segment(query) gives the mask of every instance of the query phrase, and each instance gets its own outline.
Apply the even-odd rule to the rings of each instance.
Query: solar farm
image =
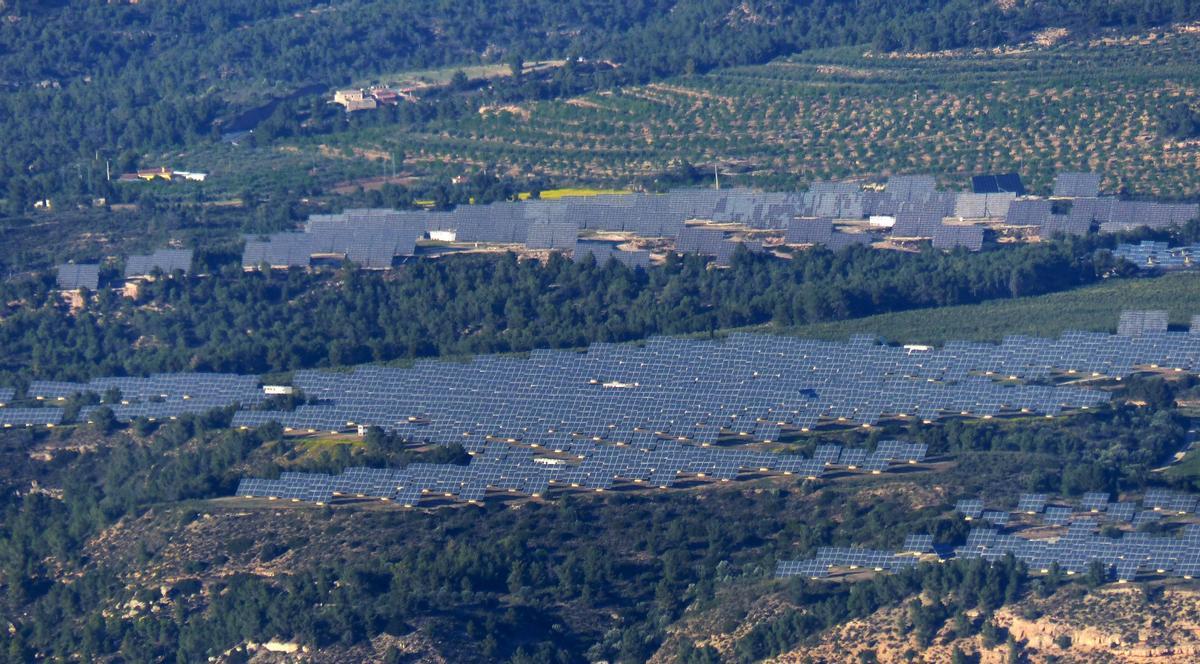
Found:
[[[468,466],[416,463],[402,469],[349,468],[337,475],[313,473],[282,473],[278,479],[243,478],[237,490],[238,496],[329,503],[335,496],[380,499],[411,507],[428,498],[443,498],[478,503],[488,495],[517,494],[534,497],[546,496],[552,488],[604,491],[622,484],[667,489],[689,480],[729,481],[759,474],[793,475],[813,479],[839,471],[882,472],[892,465],[923,462],[926,448],[918,444],[884,441],[874,451],[830,445],[820,446],[812,457],[686,444],[645,431],[619,444],[569,437],[545,444],[488,441],[475,448]]]
[[[336,474],[285,472],[274,478],[243,477],[235,490],[238,497],[318,504],[372,500],[408,507],[481,502],[494,497],[548,497],[561,492],[667,488],[777,476],[815,479],[878,473],[926,462],[926,445],[887,439],[868,448],[823,442],[806,454],[787,453],[777,445],[815,432],[873,426],[893,420],[928,423],[948,418],[1049,417],[1101,406],[1112,398],[1102,385],[1144,371],[1200,373],[1200,328],[1173,331],[1163,311],[1124,311],[1115,334],[1068,332],[1056,339],[1010,336],[998,344],[951,342],[941,347],[886,345],[864,334],[839,343],[740,332],[716,340],[658,337],[639,344],[594,344],[584,351],[536,350],[525,356],[482,355],[466,362],[421,361],[408,368],[368,365],[342,372],[297,370],[283,392],[302,395],[301,405],[278,411],[258,376],[204,373],[101,378],[85,383],[34,381],[20,395],[11,387],[0,391],[0,421],[5,428],[63,424],[65,403],[86,392],[104,396],[104,404],[81,407],[78,420],[90,420],[100,407],[110,408],[118,421],[165,420],[221,408],[234,408],[232,426],[250,429],[274,421],[293,434],[362,432],[374,426],[415,445],[461,445],[470,455],[466,465],[412,463],[402,468],[348,467]],[[900,571],[924,561],[977,558],[992,561],[1011,555],[1036,571],[1086,572],[1096,562],[1121,582],[1146,574],[1192,577],[1200,570],[1200,525],[1178,523],[1183,534],[1151,535],[1136,529],[1173,523],[1196,512],[1197,496],[1155,489],[1138,500],[1111,501],[1108,493],[1089,493],[1072,503],[1043,494],[1024,494],[1009,509],[990,506],[981,498],[960,499],[954,508],[966,520],[981,523],[961,545],[933,545],[930,535],[914,534],[900,551],[823,546],[812,559],[779,561],[775,575],[820,578],[839,570]],[[1120,529],[1119,536],[1096,533],[1101,524]]]
[[[813,558],[801,560],[782,560],[777,563],[776,577],[824,578],[835,572],[856,570],[899,571],[922,562],[944,562],[948,560],[982,559],[993,563],[1010,555],[1034,572],[1049,573],[1053,567],[1068,575],[1086,573],[1092,565],[1100,565],[1108,576],[1124,583],[1142,575],[1174,576],[1190,579],[1200,575],[1200,523],[1180,521],[1196,515],[1197,496],[1163,489],[1149,489],[1139,501],[1111,501],[1109,493],[1088,492],[1072,505],[1060,500],[1050,504],[1046,494],[1021,494],[1014,510],[985,510],[985,499],[964,499],[957,502],[954,510],[968,521],[984,521],[987,525],[972,529],[964,542],[958,545],[936,545],[931,534],[911,534],[899,552],[858,548],[821,547]],[[1137,529],[1147,524],[1172,519],[1178,523],[1170,533],[1154,535]],[[1100,526],[1111,526],[1113,530],[1100,535]]]
[[[1164,312],[1123,312],[1117,334],[1067,332],[1057,339],[1011,336],[999,344],[951,342],[942,347],[884,345],[864,334],[841,343],[737,332],[722,341],[661,337],[639,344],[594,344],[585,351],[536,350],[527,357],[481,356],[465,363],[425,360],[408,369],[366,365],[348,372],[296,371],[291,384],[311,401],[287,412],[255,409],[265,399],[257,376],[193,373],[95,379],[87,383],[33,381],[27,397],[43,401],[49,410],[75,393],[119,393],[119,403],[106,404],[121,422],[140,417],[159,419],[225,407],[239,407],[234,425],[255,426],[272,420],[295,432],[342,431],[373,425],[416,441],[481,447],[488,435],[539,443],[568,434],[616,440],[644,430],[699,444],[713,444],[726,431],[772,440],[781,428],[802,433],[827,424],[871,426],[887,418],[914,418],[930,421],[949,416],[990,417],[1019,413],[1054,415],[1107,402],[1105,391],[1056,381],[1083,378],[1122,378],[1141,368],[1195,373],[1200,367],[1200,330],[1170,331]],[[6,408],[6,424],[24,425]],[[85,418],[99,405],[82,409]]]
[[[855,244],[931,242],[935,249],[981,251],[988,228],[1004,227],[1042,238],[1058,234],[1084,235],[1094,229],[1115,232],[1139,227],[1166,228],[1200,217],[1200,205],[1131,202],[1099,197],[1097,173],[1062,174],[1061,191],[1073,197],[1056,199],[1072,203],[1068,212],[1055,215],[1053,201],[1043,198],[1019,198],[1012,192],[979,193],[938,190],[933,176],[893,176],[878,188],[859,181],[816,182],[805,192],[778,193],[743,190],[678,190],[663,194],[629,194],[460,206],[450,211],[407,211],[355,209],[338,214],[312,216],[303,231],[247,237],[242,262],[244,269],[306,267],[322,259],[349,260],[369,269],[388,269],[395,259],[416,255],[418,239],[429,237],[461,247],[487,245],[570,252],[642,266],[646,261],[638,249],[626,258],[612,245],[601,251],[593,240],[580,245],[581,235],[612,234],[672,242],[675,251],[713,256],[717,265],[727,265],[739,244],[750,251],[763,251],[764,245],[825,246],[834,251]]]
[[[727,481],[773,474],[814,478],[850,472],[871,474],[925,460],[924,445],[887,440],[870,449],[824,444],[807,455],[780,453],[775,444],[819,431],[868,427],[889,421],[932,422],[946,418],[1049,417],[1104,405],[1112,397],[1090,380],[1117,380],[1141,370],[1196,373],[1200,368],[1200,330],[1169,331],[1164,312],[1129,311],[1121,316],[1119,334],[1069,332],[1056,339],[1011,336],[999,344],[953,342],[940,347],[884,345],[869,335],[833,342],[741,333],[717,340],[659,337],[640,344],[594,344],[585,351],[539,350],[526,356],[479,356],[468,362],[422,361],[407,369],[366,364],[347,372],[296,371],[285,391],[302,395],[301,406],[278,411],[257,376],[194,373],[95,379],[87,383],[33,381],[22,396],[42,406],[0,407],[0,422],[5,428],[61,425],[66,402],[85,392],[103,396],[105,404],[82,406],[77,420],[90,420],[99,408],[110,408],[117,421],[164,420],[225,407],[235,409],[231,425],[248,429],[275,421],[290,433],[352,433],[374,426],[416,445],[460,445],[472,456],[466,466],[418,464],[396,469],[350,468],[338,475],[287,473],[275,479],[243,478],[236,495],[324,503],[343,497],[380,499],[411,507],[428,498],[478,502],[490,495],[544,496],[552,489],[606,490],[618,486],[671,487],[693,481]],[[967,514],[1001,527],[1008,515],[984,511],[981,503]],[[1023,512],[1041,512],[1047,498],[1031,496],[1019,506]],[[17,396],[12,389],[0,394],[0,402],[11,404]]]

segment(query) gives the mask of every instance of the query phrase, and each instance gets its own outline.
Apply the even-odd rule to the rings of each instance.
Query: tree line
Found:
[[[465,255],[414,261],[386,273],[361,271],[351,266],[329,270],[244,273],[239,263],[227,263],[211,276],[164,278],[145,285],[135,301],[103,288],[83,311],[69,312],[53,288],[53,279],[13,281],[0,286],[4,301],[23,303],[0,322],[0,374],[8,383],[33,377],[67,379],[177,371],[261,373],[428,357],[580,347],[596,342],[624,342],[662,334],[703,333],[749,325],[771,324],[780,328],[887,312],[1035,295],[1091,283],[1119,268],[1096,249],[1113,239],[1092,236],[977,253],[926,250],[913,253],[855,247],[835,253],[821,248],[797,252],[788,260],[739,250],[728,269],[712,269],[703,256],[671,254],[664,264],[645,270],[553,255],[546,261],[521,261],[514,255]]]

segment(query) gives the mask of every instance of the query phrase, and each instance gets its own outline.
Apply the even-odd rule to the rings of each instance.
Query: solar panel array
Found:
[[[216,408],[223,408],[239,405],[245,409],[259,404],[265,399],[257,377],[231,374],[203,373],[180,373],[176,374],[155,374],[148,377],[110,377],[94,379],[86,383],[76,383],[56,381],[32,381],[26,391],[28,397],[54,402],[65,400],[76,394],[92,393],[103,396],[114,390],[120,395],[120,402],[102,405],[110,408],[119,421],[129,421],[135,418],[165,419],[186,414],[200,414]],[[99,406],[93,405],[80,409],[80,419],[87,421]],[[56,411],[61,415],[60,408],[46,408],[38,410]]]
[[[983,501],[979,499],[963,499],[956,502],[955,510],[968,519],[973,519],[981,517],[984,509]]]
[[[973,218],[1005,217],[1009,224],[1040,227],[1043,235],[1087,233],[1095,221],[1108,231],[1141,225],[1160,226],[1181,223],[1198,215],[1197,206],[1119,201],[1096,198],[1099,175],[1066,173],[1056,180],[1056,195],[1074,198],[1068,215],[1052,215],[1049,200],[1016,200],[1016,193],[1008,191],[985,193],[936,191],[936,180],[929,174],[891,177],[882,191],[864,190],[858,182],[815,182],[804,192],[759,192],[748,190],[682,190],[659,194],[633,194],[458,206],[448,211],[349,210],[337,215],[313,215],[303,233],[278,233],[263,238],[247,237],[242,266],[251,270],[265,263],[275,267],[307,266],[314,256],[341,256],[369,267],[389,268],[392,257],[413,255],[415,240],[424,233],[453,232],[455,241],[463,243],[524,244],[533,249],[572,250],[579,231],[606,231],[630,233],[644,237],[677,238],[684,234],[684,247],[692,247],[683,228],[689,219],[741,225],[758,230],[784,231],[791,244],[821,244],[837,248],[871,240],[855,236],[829,237],[823,224],[794,223],[803,218],[861,220],[870,215],[896,216],[892,234],[895,238],[934,238],[944,217]],[[960,247],[952,230],[943,241]],[[701,253],[721,255],[715,247]]]
[[[720,252],[726,236],[722,230],[702,227],[689,226],[681,229],[676,239],[676,249],[683,253],[695,253],[711,255],[715,255]]]
[[[99,264],[81,264],[69,263],[56,266],[58,288],[66,290],[84,289],[91,290],[97,290],[99,281]]]
[[[1132,580],[1140,573],[1155,573],[1189,578],[1200,575],[1200,526],[1192,525],[1185,527],[1181,536],[1153,536],[1142,532],[1125,533],[1118,537],[1101,536],[1095,532],[1095,524],[1084,521],[1071,523],[1065,536],[1055,540],[1032,540],[991,530],[973,530],[966,545],[954,550],[955,558],[998,561],[1010,554],[1034,570],[1047,572],[1054,566],[1069,574],[1084,573],[1095,563],[1101,564],[1109,574],[1122,581]]]
[[[1054,341],[1012,337],[1001,345],[954,343],[941,350],[913,350],[880,345],[869,338],[840,343],[736,333],[724,341],[654,338],[641,345],[594,345],[585,353],[539,349],[528,359],[484,355],[467,364],[423,361],[408,369],[367,366],[343,373],[297,371],[294,386],[320,401],[287,412],[243,411],[234,416],[237,423],[252,426],[273,419],[292,429],[337,430],[360,424],[379,426],[429,442],[452,443],[466,433],[519,436],[558,429],[600,437],[621,436],[639,427],[708,442],[722,429],[760,420],[808,430],[823,421],[873,425],[886,416],[905,415],[933,419],[949,415],[993,416],[1006,412],[1034,412],[1054,415],[1065,409],[1089,407],[1109,400],[1106,392],[1082,388],[1000,383],[981,373],[1044,379],[1059,365],[1124,375],[1137,360],[1138,344],[1113,344],[1111,336],[1082,334],[1076,338]],[[1195,336],[1171,334],[1170,342],[1192,338],[1190,355],[1170,359],[1190,363],[1200,351]],[[1158,344],[1145,352],[1163,354],[1169,344]]]
[[[463,205],[452,210],[432,212],[377,210],[350,210],[340,215],[316,215],[311,219],[305,233],[280,233],[263,240],[248,237],[242,265],[250,269],[265,262],[275,266],[308,265],[309,257],[317,253],[344,253],[351,259],[374,261],[375,267],[383,264],[381,257],[361,255],[356,237],[373,238],[372,246],[391,244],[388,233],[401,232],[404,242],[394,255],[411,255],[407,242],[410,228],[417,232],[453,231],[457,242],[472,243],[524,244],[531,248],[571,250],[579,230],[628,232],[647,237],[677,237],[689,218],[741,224],[757,229],[785,230],[794,217],[819,215],[857,219],[863,216],[862,190],[856,185],[837,183],[833,187],[818,185],[805,193],[775,193],[744,190],[686,190],[660,194],[637,194],[544,201],[509,202],[480,206]],[[332,241],[304,237],[313,234],[332,234]],[[308,244],[327,245],[319,252]],[[345,237],[351,229],[358,235]]]
[[[1017,511],[1029,514],[1036,514],[1041,512],[1045,507],[1048,498],[1047,494],[1037,493],[1022,493],[1019,498],[1017,507]]]
[[[1143,269],[1160,269],[1169,270],[1194,268],[1200,266],[1200,244],[1171,248],[1167,242],[1160,242],[1145,240],[1138,244],[1119,244],[1113,252],[1113,257],[1126,260]]]
[[[1113,207],[1117,203],[1117,199],[1109,197],[1102,198],[1096,197],[1079,197],[1072,200],[1069,214],[1072,218],[1085,219],[1088,223],[1108,221],[1112,214]]]
[[[904,552],[917,554],[930,553],[934,552],[933,536],[928,534],[911,534],[906,537],[902,550]]]
[[[1109,494],[1106,492],[1088,492],[1083,495],[1079,506],[1084,510],[1095,512],[1100,512],[1105,510],[1109,501]]]
[[[526,439],[566,432],[615,441],[645,430],[709,444],[725,431],[753,433],[759,426],[776,438],[785,430],[809,430],[821,424],[872,425],[891,417],[918,417],[927,421],[950,416],[989,417],[1010,413],[1040,413],[1048,416],[1107,403],[1109,392],[1085,387],[1045,384],[1048,378],[1065,373],[1123,378],[1139,367],[1162,367],[1195,373],[1200,370],[1200,334],[1167,331],[1162,312],[1123,313],[1119,335],[1069,331],[1056,340],[1011,335],[998,344],[951,342],[940,348],[884,346],[868,335],[835,342],[738,333],[723,340],[653,338],[636,345],[593,344],[587,351],[534,350],[528,358],[481,356],[466,364],[424,360],[409,368],[359,366],[348,372],[297,371],[293,385],[315,399],[290,411],[245,410],[263,400],[256,377],[225,374],[159,374],[145,378],[99,378],[86,383],[33,381],[27,396],[54,401],[82,392],[121,391],[124,403],[111,405],[118,419],[170,417],[241,404],[233,422],[250,427],[274,420],[294,430],[343,431],[359,425],[378,426],[421,442],[479,444],[489,435]]]
[[[1182,225],[1200,216],[1200,206],[1193,204],[1180,204],[1134,201],[1124,201],[1112,198],[1077,198],[1072,201],[1072,207],[1067,217],[1081,228],[1086,224],[1089,228],[1092,223],[1099,223],[1101,232],[1121,232],[1135,229],[1143,226],[1162,229],[1175,225]]]
[[[243,253],[243,268],[250,269],[257,268],[264,264],[274,267],[305,267],[310,265],[313,252],[312,238],[306,233],[278,233],[262,239],[247,236]]]
[[[715,254],[715,264],[723,266],[727,266],[731,264],[731,260],[733,256],[739,248],[745,248],[748,252],[755,253],[762,253],[764,249],[760,241],[745,239],[743,240],[725,240],[719,245]]]
[[[939,249],[949,249],[961,247],[973,252],[981,251],[983,242],[984,232],[983,228],[974,226],[950,226],[944,225],[935,230],[932,239],[932,246]]]
[[[901,238],[932,238],[943,226],[944,211],[917,206],[908,206],[895,213],[895,223],[892,228],[892,237]]]
[[[1127,201],[1115,200],[1105,207],[1097,208],[1094,212],[1095,221],[1100,222],[1100,232],[1104,233],[1129,231],[1142,227],[1163,229],[1173,226],[1181,226],[1192,220],[1200,218],[1200,204],[1178,204],[1136,201]]]
[[[865,569],[877,571],[898,571],[917,566],[918,558],[911,555],[886,551],[853,547],[819,547],[816,557],[810,560],[778,560],[775,574],[777,578],[796,577],[820,578],[828,575],[833,568]]]
[[[490,491],[543,496],[553,487],[605,490],[622,481],[668,488],[689,477],[729,481],[747,474],[769,472],[818,478],[840,464],[813,458],[747,450],[688,445],[643,431],[628,442],[619,446],[566,435],[544,440],[537,447],[490,440],[475,448],[467,465],[414,464],[402,469],[349,468],[337,476],[318,473],[285,473],[278,479],[244,478],[239,484],[236,495],[327,503],[336,496],[378,498],[414,507],[426,496],[478,502]],[[893,441],[896,456],[878,449],[868,456],[881,459],[884,465],[922,460],[924,456],[924,446]]]
[[[37,408],[25,408],[3,407],[0,410],[0,425],[4,428],[42,426],[52,426],[61,423],[64,411],[60,408],[45,407]]]
[[[1077,507],[1059,504],[1048,505],[1049,499],[1046,494],[1021,494],[1016,508],[1011,514],[1030,515],[1048,525],[1066,525],[1081,521],[1092,523],[1103,521],[1118,523],[1129,523],[1140,513],[1149,513],[1160,519],[1164,514],[1196,514],[1198,497],[1184,492],[1158,488],[1147,489],[1140,502],[1130,501],[1112,501],[1109,492],[1087,492],[1079,499]],[[978,518],[1000,510],[987,510],[984,499],[960,499],[954,509],[968,518]]]
[[[1088,218],[1073,213],[1066,215],[1052,214],[1044,220],[1039,230],[1039,235],[1044,238],[1051,238],[1057,235],[1087,235],[1091,230],[1092,220]]]
[[[1015,201],[1016,193],[977,193],[963,192],[957,194],[955,208],[953,216],[965,219],[981,218],[1006,217]]]
[[[132,255],[127,257],[124,275],[126,279],[148,276],[156,270],[168,275],[178,270],[186,274],[190,271],[193,257],[193,251],[189,249],[159,249],[148,255]]]
[[[931,175],[901,175],[889,177],[885,187],[885,192],[893,198],[906,201],[922,200],[936,192],[936,179]]]
[[[1053,195],[1057,197],[1071,198],[1094,197],[1099,195],[1101,175],[1096,173],[1072,172],[1064,172],[1056,175],[1053,187]]]
[[[1048,200],[1038,199],[1034,200],[1022,200],[1014,201],[1007,210],[1006,224],[1013,226],[1031,226],[1040,227],[1046,224],[1052,214],[1052,203]]]
[[[790,220],[785,232],[785,242],[789,244],[828,244],[834,231],[832,221],[828,218],[803,219],[799,218]]]
[[[15,391],[13,388],[5,387],[0,387],[0,407],[12,401],[15,395]]]
[[[826,243],[826,247],[832,251],[839,251],[845,248],[858,245],[867,246],[874,240],[874,236],[868,233],[854,233],[836,232],[831,235],[830,240]]]
[[[1081,513],[1063,506],[1048,507],[1040,518],[1048,525],[1067,528],[1062,535],[1033,539],[1001,531],[1010,521],[1010,512],[984,509],[981,499],[960,499],[955,509],[969,518],[980,518],[991,526],[972,529],[963,544],[938,555],[937,561],[949,559],[981,559],[994,562],[1011,555],[1034,571],[1045,573],[1056,567],[1070,575],[1084,572],[1098,562],[1112,578],[1127,582],[1140,574],[1154,574],[1192,578],[1200,575],[1200,524],[1185,524],[1177,534],[1156,536],[1143,532],[1123,532],[1117,537],[1097,534],[1100,521],[1139,526],[1162,519],[1166,513],[1195,514],[1197,496],[1162,489],[1148,490],[1141,503],[1145,509],[1135,514],[1136,502],[1109,502],[1109,494],[1097,492],[1085,494],[1080,502]],[[776,571],[776,577],[805,576],[815,578],[827,576],[833,568],[872,568],[878,571],[894,571],[915,564],[920,556],[935,552],[932,535],[910,534],[899,552],[828,548],[819,549],[814,559],[779,561]],[[1043,494],[1021,494],[1017,512],[1038,513],[1047,500]],[[907,555],[909,563],[891,563]]]
[[[391,266],[394,256],[410,256],[414,253],[416,240],[426,231],[425,213],[369,209],[351,209],[339,214],[311,215],[303,233],[288,232],[272,234],[264,239],[247,237],[243,257],[243,268],[256,268],[265,262],[273,267],[308,266],[313,257],[326,256],[343,258],[370,269],[385,269]]]
[[[1012,172],[1000,174],[988,174],[972,176],[972,190],[977,193],[1011,193],[1015,195],[1025,195],[1025,188],[1019,174]]]
[[[1164,333],[1168,330],[1169,318],[1168,312],[1160,310],[1144,311],[1127,311],[1121,312],[1118,324],[1117,335],[1122,336],[1130,336],[1153,335]]]
[[[577,221],[564,215],[554,215],[531,221],[528,227],[525,245],[531,249],[574,250],[578,238],[579,228]]]
[[[1149,510],[1182,513],[1195,513],[1197,506],[1197,497],[1186,493],[1164,489],[1158,488],[1148,490],[1142,500],[1143,507]]]

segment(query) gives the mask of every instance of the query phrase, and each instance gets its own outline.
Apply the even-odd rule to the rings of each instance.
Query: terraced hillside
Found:
[[[1019,170],[1035,190],[1047,190],[1056,169],[1090,169],[1106,173],[1105,188],[1170,198],[1200,194],[1194,171],[1200,163],[1200,142],[1163,138],[1158,115],[1170,104],[1194,100],[1200,78],[1200,27],[1184,26],[1136,37],[1114,37],[982,51],[880,56],[858,49],[822,50],[761,66],[735,68],[561,100],[530,103],[411,127],[379,126],[274,149],[270,158],[311,166],[323,159],[331,173],[345,175],[354,154],[405,152],[408,164],[419,169],[458,171],[483,166],[513,173],[539,173],[563,180],[625,180],[662,171],[679,162],[726,164],[728,170],[785,180],[823,179],[870,173],[932,172],[961,185],[969,174],[992,170]],[[202,156],[235,170],[242,167],[216,153]]]

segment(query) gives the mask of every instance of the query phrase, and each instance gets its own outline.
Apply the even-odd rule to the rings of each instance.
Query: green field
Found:
[[[463,115],[412,126],[378,125],[329,136],[295,139],[286,144],[229,152],[227,145],[188,156],[211,165],[215,180],[251,181],[266,168],[280,178],[315,167],[313,179],[320,182],[380,171],[365,155],[404,151],[407,167],[424,174],[456,173],[479,167],[547,177],[559,182],[628,182],[633,178],[660,172],[681,161],[728,164],[730,182],[786,183],[873,173],[928,172],[938,174],[947,185],[963,186],[971,173],[1017,169],[1035,190],[1045,191],[1057,170],[1094,169],[1106,173],[1104,188],[1168,197],[1200,194],[1194,172],[1200,161],[1200,145],[1162,138],[1157,116],[1166,105],[1194,98],[1200,86],[1200,34],[1179,31],[1136,38],[1073,42],[999,50],[876,57],[860,48],[815,51],[765,65],[725,69],[565,99],[525,103],[509,112]]]
[[[874,334],[896,343],[941,344],[949,340],[997,341],[1008,335],[1056,336],[1067,330],[1114,332],[1120,311],[1134,309],[1164,309],[1169,311],[1172,326],[1187,326],[1192,316],[1200,313],[1200,275],[1192,273],[1171,275],[1153,279],[1128,279],[1042,296],[978,304],[901,312],[786,329],[759,328],[803,337],[836,340],[855,334]]]

